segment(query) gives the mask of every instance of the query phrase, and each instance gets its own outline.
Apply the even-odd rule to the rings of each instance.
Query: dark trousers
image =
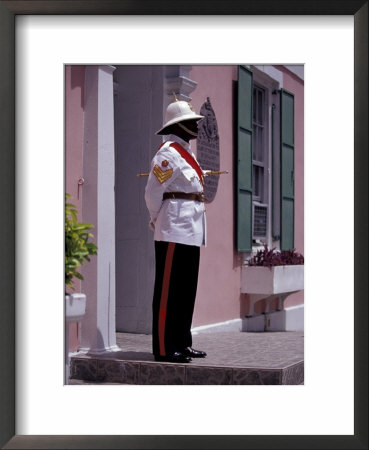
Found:
[[[153,354],[157,356],[166,356],[192,345],[191,326],[197,288],[200,253],[200,247],[160,241],[155,241],[156,271],[153,302],[153,324],[152,333]]]

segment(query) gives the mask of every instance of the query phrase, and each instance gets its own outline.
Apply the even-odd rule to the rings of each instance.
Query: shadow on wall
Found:
[[[242,320],[248,315],[250,307],[250,299],[249,294],[240,294],[240,316]],[[255,316],[259,315],[264,314],[267,304],[267,299],[262,299],[255,303],[254,308],[254,314]],[[278,306],[279,298],[277,297],[270,302],[269,309],[269,313],[277,312]]]
[[[71,88],[72,90],[78,88],[80,88],[80,105],[83,110],[84,106],[84,92],[85,70],[85,66],[73,66],[75,65],[71,66]]]

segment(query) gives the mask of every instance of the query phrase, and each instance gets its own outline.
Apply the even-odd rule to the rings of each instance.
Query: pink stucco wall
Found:
[[[217,194],[213,202],[206,204],[208,231],[208,246],[201,249],[201,255],[198,292],[194,316],[193,326],[222,322],[240,317],[244,317],[248,308],[248,296],[240,294],[240,288],[242,255],[235,251],[234,236],[234,196],[235,176],[233,172],[234,144],[234,107],[236,99],[234,82],[237,81],[237,66],[193,66],[189,76],[199,84],[191,95],[194,108],[197,112],[209,96],[217,119],[220,142],[220,166],[222,170],[228,170],[229,174],[220,176]],[[82,211],[81,194],[78,199],[78,180],[82,177],[84,112],[84,94],[85,66],[66,66],[65,76],[66,112],[66,191],[72,195],[71,201]],[[276,66],[283,74],[283,87],[295,94],[295,244],[297,251],[304,252],[304,119],[304,82],[282,66]],[[70,326],[70,350],[77,348],[79,339],[76,323]],[[304,299],[303,292],[290,296],[285,302],[286,307],[303,303]],[[262,313],[265,304],[261,302],[255,308],[255,313]],[[192,140],[194,150],[196,153],[196,143]],[[76,291],[80,288],[76,281]]]
[[[65,91],[66,97],[65,112],[66,166],[66,192],[72,196],[71,201],[77,206],[79,211],[82,209],[81,196],[78,196],[78,181],[82,176],[83,133],[83,114],[85,66],[66,66],[65,71]]]
[[[82,177],[83,145],[83,120],[84,112],[83,108],[84,90],[85,70],[84,66],[66,66],[65,69],[65,174],[66,180],[65,191],[72,196],[70,202],[76,205],[79,211],[82,209],[81,196],[78,195],[78,180]],[[79,345],[79,339],[77,323],[73,323],[69,325],[69,350],[73,352]],[[77,292],[80,290],[80,280],[75,280],[74,285]]]
[[[199,84],[191,95],[193,99],[192,103],[196,111],[199,111],[203,103],[209,97],[217,119],[220,142],[220,170],[228,170],[229,174],[220,176],[217,193],[214,201],[206,205],[206,213],[208,228],[208,244],[206,248],[202,247],[200,264],[198,292],[194,315],[193,326],[221,322],[240,317],[240,290],[241,262],[234,250],[234,210],[233,206],[234,190],[233,156],[234,137],[233,96],[233,80],[237,80],[237,66],[194,66],[189,76]],[[195,152],[196,152],[196,145],[192,144]]]
[[[233,170],[234,142],[234,107],[236,99],[234,95],[235,90],[234,83],[237,79],[237,66],[193,66],[189,77],[197,82],[197,87],[191,95],[194,108],[198,113],[204,101],[209,97],[217,119],[220,142],[220,170],[228,170],[230,174],[220,176],[217,194],[214,201],[206,206],[208,230],[208,246],[201,249],[201,256],[197,299],[195,308],[193,326],[215,323],[246,316],[249,307],[248,296],[240,294],[241,267],[242,255],[235,251],[234,236],[234,190],[235,182]],[[283,87],[295,94],[295,244],[297,251],[304,253],[304,134],[304,82],[282,66],[274,66],[283,72]],[[303,292],[289,296],[285,302],[285,308],[304,303]],[[255,305],[255,314],[261,314],[265,308],[265,300]],[[277,307],[277,299],[271,306],[271,312]],[[196,153],[196,143],[192,140],[194,150]]]

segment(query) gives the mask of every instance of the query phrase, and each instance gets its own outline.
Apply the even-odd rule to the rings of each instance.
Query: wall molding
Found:
[[[281,311],[277,311],[266,314],[257,315],[249,318],[241,318],[195,327],[191,329],[192,334],[195,335],[205,333],[228,332],[235,332],[239,331],[252,332],[275,331],[304,331],[304,304],[286,308]]]

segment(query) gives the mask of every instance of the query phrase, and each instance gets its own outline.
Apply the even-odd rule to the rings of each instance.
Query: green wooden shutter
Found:
[[[272,104],[272,175],[272,237],[273,241],[280,241],[280,206],[281,202],[280,197],[280,158],[280,117],[279,96],[278,101]],[[277,93],[277,91],[273,91],[273,95]]]
[[[252,71],[243,66],[239,66],[238,71],[238,105],[237,128],[237,206],[237,218],[236,222],[237,226],[237,249],[241,252],[248,252],[252,250],[252,150],[252,137],[253,125],[252,123],[253,75]]]
[[[294,95],[283,89],[281,91],[281,122],[281,130],[280,134],[281,138],[281,224],[281,250],[290,250],[294,248]]]

